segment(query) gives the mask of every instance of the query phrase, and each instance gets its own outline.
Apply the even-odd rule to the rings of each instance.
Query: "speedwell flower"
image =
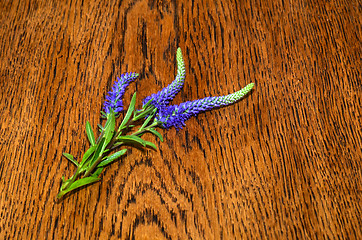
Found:
[[[103,109],[106,114],[109,114],[112,110],[116,115],[123,110],[123,103],[122,99],[125,92],[126,87],[134,80],[139,76],[139,75],[140,74],[131,72],[132,73],[128,73],[122,74],[120,78],[117,77],[117,81],[114,84],[111,91],[109,93],[108,91],[108,96],[106,96],[106,102],[105,100],[104,105]]]
[[[234,103],[244,97],[248,93],[249,93],[254,86],[254,82],[247,85],[247,86],[240,90],[231,94],[225,96],[211,97],[207,97],[202,99],[191,101],[184,102],[179,105],[174,105],[167,107],[161,108],[157,114],[156,119],[162,127],[168,129],[174,126],[177,130],[185,126],[185,121],[193,116],[197,116],[201,112],[203,112],[215,108],[229,105]]]
[[[157,93],[151,95],[147,97],[143,100],[143,106],[147,103],[152,99],[150,105],[154,106],[154,107],[159,109],[163,108],[169,104],[180,90],[182,89],[184,83],[185,77],[185,65],[183,60],[182,53],[180,48],[178,48],[176,57],[177,61],[177,75],[174,81],[166,87]]]

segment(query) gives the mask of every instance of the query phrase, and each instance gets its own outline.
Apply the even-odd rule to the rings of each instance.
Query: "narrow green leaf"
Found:
[[[92,154],[93,154],[97,147],[97,145],[95,145],[91,147],[84,153],[82,160],[81,165],[85,165],[84,164]]]
[[[163,138],[161,134],[161,132],[160,134],[157,130],[153,129],[151,129],[147,130],[156,136],[162,141],[160,142],[163,142]]]
[[[152,111],[156,111],[158,110],[152,107],[150,108],[149,108],[140,114],[136,117],[135,116],[134,121],[136,121],[145,117],[151,113]]]
[[[112,139],[115,128],[115,117],[114,113],[112,113],[107,116],[108,118],[104,128],[104,135],[105,141],[104,145],[106,146],[111,140]]]
[[[147,141],[145,141],[146,148],[147,147],[148,147],[152,148],[157,151],[157,148],[155,144],[151,142]]]
[[[138,144],[144,146],[146,146],[145,142],[146,141],[141,138],[136,136],[129,135],[127,136],[121,136],[117,138],[119,140],[125,143],[130,144]]]
[[[143,107],[143,109],[145,109],[150,105],[153,100],[153,98],[149,100]]]
[[[141,146],[146,147],[150,147],[156,150],[158,150],[157,149],[156,145],[151,142],[146,141],[139,137],[137,136],[129,135],[127,136],[123,136],[116,138],[119,140],[127,144],[143,145]]]
[[[101,132],[105,129],[104,128],[101,124],[97,124],[98,127],[100,132]]]
[[[95,172],[90,176],[94,177],[98,177],[101,173],[103,169],[103,167],[98,167],[100,168],[97,168]]]
[[[60,190],[60,191],[64,191],[63,190],[68,184],[71,180],[71,178],[70,178],[66,180],[64,179],[66,178],[62,178],[63,183],[62,184]]]
[[[119,127],[118,131],[122,130],[125,126],[132,116],[133,113],[135,109],[136,99],[136,92],[134,93],[129,106],[125,116],[120,126]]]
[[[80,179],[71,184],[67,189],[63,191],[63,195],[71,191],[84,186],[91,184],[100,180],[100,178],[94,177],[90,176],[92,177],[88,177]]]
[[[101,116],[102,118],[106,118],[107,116],[107,114],[103,111],[101,111]]]
[[[157,110],[158,109],[154,109],[152,113],[152,114],[149,115],[146,120],[143,124],[140,129],[141,129],[141,130],[147,126],[148,126],[148,124],[153,118]]]
[[[63,157],[64,156],[74,164],[75,164],[78,168],[79,164],[74,158],[71,154],[67,153],[63,153]]]
[[[118,142],[114,144],[111,149],[113,150],[114,149],[124,144],[123,142]]]
[[[92,158],[90,162],[90,166],[89,164],[90,167],[103,153],[105,142],[105,138],[102,138],[99,144],[97,146],[96,144],[97,148],[98,149],[96,149]]]
[[[88,120],[86,123],[86,131],[89,141],[93,147],[95,144],[95,140],[94,133],[90,124]]]
[[[127,149],[123,149],[105,158],[104,159],[97,167],[103,167],[107,165],[117,159],[123,155],[127,152]]]

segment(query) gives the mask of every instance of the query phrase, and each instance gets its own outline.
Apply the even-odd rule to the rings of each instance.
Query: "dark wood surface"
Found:
[[[362,121],[362,2],[357,0],[304,1],[300,0],[234,1],[40,1],[24,1],[0,1],[0,239],[332,239],[362,239],[362,173],[361,169]],[[125,98],[126,106],[135,89],[140,99],[161,89],[173,80],[176,72],[176,47],[183,49],[187,72],[185,87],[175,99],[174,103],[215,95],[224,95],[238,90],[250,82],[256,82],[255,90],[243,100],[234,105],[202,114],[188,121],[184,130],[162,130],[165,139],[163,143],[148,135],[145,139],[155,141],[160,151],[133,150],[124,158],[106,169],[100,182],[76,192],[59,203],[55,201],[62,175],[69,177],[76,168],[62,156],[62,152],[70,152],[79,158],[88,146],[84,128],[88,119],[94,127],[100,120],[100,112],[105,95],[118,75],[128,71],[140,72],[140,78],[128,88]]]

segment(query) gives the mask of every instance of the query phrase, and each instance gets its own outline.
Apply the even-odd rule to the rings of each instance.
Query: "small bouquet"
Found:
[[[115,82],[104,103],[102,117],[106,119],[105,126],[98,124],[99,133],[97,139],[89,122],[86,122],[86,132],[90,146],[83,156],[81,162],[76,161],[74,157],[68,153],[63,153],[64,156],[76,166],[76,170],[72,177],[66,180],[62,176],[62,184],[59,192],[57,196],[58,200],[67,194],[84,186],[91,184],[100,180],[100,174],[105,167],[118,159],[126,153],[127,149],[121,147],[128,146],[133,146],[157,149],[154,143],[141,139],[145,133],[151,133],[159,138],[163,142],[163,137],[155,128],[162,128],[167,129],[174,127],[178,130],[185,126],[185,121],[192,117],[197,115],[202,112],[216,108],[232,104],[244,97],[254,87],[254,83],[249,84],[241,90],[225,96],[209,97],[197,100],[184,102],[178,105],[168,105],[182,88],[185,80],[185,67],[180,47],[177,50],[177,75],[174,81],[162,90],[145,98],[141,109],[136,109],[136,93],[134,93],[127,111],[121,123],[116,127],[116,120],[123,109],[123,103],[122,99],[127,86],[138,77],[138,73],[125,73]]]

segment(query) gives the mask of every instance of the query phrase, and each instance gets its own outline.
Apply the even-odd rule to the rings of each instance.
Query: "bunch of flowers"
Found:
[[[188,119],[202,112],[216,108],[229,105],[238,101],[251,91],[254,86],[254,82],[249,84],[241,90],[225,96],[209,97],[197,100],[184,102],[178,105],[168,105],[182,88],[185,80],[185,67],[180,47],[178,48],[176,56],[177,64],[177,74],[175,80],[170,84],[159,92],[146,97],[143,101],[142,109],[136,109],[136,93],[134,93],[127,111],[118,127],[116,129],[116,120],[124,109],[122,98],[128,85],[139,76],[137,73],[125,73],[115,82],[104,103],[102,115],[106,120],[104,126],[98,124],[99,135],[96,139],[90,123],[86,121],[86,132],[90,143],[90,147],[83,155],[81,162],[76,161],[72,155],[67,153],[62,154],[74,164],[77,168],[73,176],[66,180],[62,176],[62,184],[59,192],[57,196],[58,200],[67,194],[81,187],[91,184],[100,180],[99,176],[105,167],[127,153],[127,149],[122,146],[139,146],[157,149],[155,144],[141,138],[144,133],[151,133],[158,137],[163,141],[163,137],[156,129],[157,127],[167,129],[174,127],[178,130],[183,127]],[[136,130],[132,130],[139,126]],[[118,151],[112,152],[117,149]]]

